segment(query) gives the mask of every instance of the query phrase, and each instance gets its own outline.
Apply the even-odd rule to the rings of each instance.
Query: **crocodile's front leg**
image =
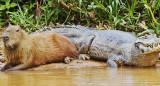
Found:
[[[112,57],[108,59],[106,63],[108,67],[110,67],[117,68],[119,65],[123,65],[123,57],[120,55],[113,55]]]
[[[89,58],[91,57],[87,54],[79,54],[79,60],[83,60],[83,61],[91,59]]]
[[[88,37],[84,40],[81,42],[81,45],[78,52],[79,54],[79,59],[82,60],[87,60],[91,58],[88,56],[89,47],[91,46],[93,39],[94,41],[95,36],[90,36]]]

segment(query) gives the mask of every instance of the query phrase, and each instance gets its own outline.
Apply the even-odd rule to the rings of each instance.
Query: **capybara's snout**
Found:
[[[4,43],[9,40],[9,36],[7,35],[2,35],[1,37]]]

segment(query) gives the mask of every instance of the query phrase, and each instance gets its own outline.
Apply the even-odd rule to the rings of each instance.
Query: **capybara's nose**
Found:
[[[2,39],[5,40],[9,40],[9,36],[2,36]]]

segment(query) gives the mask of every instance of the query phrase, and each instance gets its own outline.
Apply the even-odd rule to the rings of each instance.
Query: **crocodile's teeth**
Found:
[[[155,45],[154,43],[154,47],[157,47],[158,46],[157,42]]]
[[[160,47],[160,44],[159,43],[155,43],[154,46],[154,48],[156,48]]]
[[[141,52],[144,53],[144,51],[145,50],[141,49]]]
[[[153,49],[157,47],[157,45],[155,44],[153,44]]]
[[[148,52],[152,50],[152,48],[148,48],[147,51]]]
[[[150,48],[153,48],[153,45],[150,45]]]
[[[147,48],[145,50],[141,50],[142,53],[144,54],[151,53],[156,51],[160,51],[160,42],[156,43],[150,44],[144,44],[143,46]],[[144,52],[145,53],[143,53],[143,52]]]
[[[149,45],[147,44],[143,45],[146,47],[149,47]]]
[[[144,52],[151,52],[160,48],[160,42],[156,43],[150,44],[145,44],[143,45],[147,48]],[[143,52],[143,51],[142,49],[141,52]]]

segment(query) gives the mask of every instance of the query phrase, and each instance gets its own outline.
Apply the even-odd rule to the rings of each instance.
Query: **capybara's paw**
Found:
[[[6,61],[5,57],[0,57],[0,62],[4,63]]]
[[[91,58],[86,54],[80,54],[78,58],[80,59],[78,60],[84,60],[82,61],[88,60]]]
[[[69,64],[72,60],[72,58],[71,57],[67,57],[64,59],[64,63]]]
[[[7,69],[4,67],[0,69],[0,71],[5,71]]]
[[[13,66],[10,64],[5,64],[2,68],[1,70],[0,68],[1,71],[5,71]]]

